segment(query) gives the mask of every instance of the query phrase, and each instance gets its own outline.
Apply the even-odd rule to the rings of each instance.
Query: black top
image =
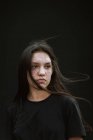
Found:
[[[82,137],[86,135],[82,120],[81,118],[80,111],[77,101],[71,97],[58,95],[50,95],[48,98],[41,101],[29,101],[26,99],[22,104],[20,101],[20,107],[18,104],[14,104],[10,107],[8,108],[9,120],[10,120],[8,125],[9,127],[7,133],[8,131],[8,135],[9,139],[13,140],[68,140],[68,138],[73,137]]]

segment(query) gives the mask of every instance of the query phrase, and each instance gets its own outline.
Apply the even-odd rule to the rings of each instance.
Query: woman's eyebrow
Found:
[[[40,64],[40,62],[32,62],[32,64]],[[46,62],[43,64],[51,64],[51,62]]]
[[[51,62],[47,62],[44,64],[51,64]]]

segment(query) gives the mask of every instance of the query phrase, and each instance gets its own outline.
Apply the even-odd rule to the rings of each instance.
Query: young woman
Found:
[[[64,86],[67,81],[68,83],[68,79],[65,78],[61,73],[58,66],[56,58],[51,47],[44,40],[40,40],[32,43],[23,51],[20,61],[19,65],[18,74],[18,91],[14,102],[8,109],[9,122],[8,135],[11,140],[83,140],[86,134],[81,115],[79,107],[77,101],[68,92],[65,86]]]

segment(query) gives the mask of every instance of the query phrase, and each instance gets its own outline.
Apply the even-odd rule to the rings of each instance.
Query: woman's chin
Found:
[[[46,89],[48,87],[44,84],[40,84],[40,86],[44,89]]]

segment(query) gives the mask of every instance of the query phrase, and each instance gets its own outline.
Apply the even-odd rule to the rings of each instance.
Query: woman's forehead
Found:
[[[35,52],[34,54],[33,52],[32,61],[34,63],[51,63],[51,59],[49,55],[45,52]]]

